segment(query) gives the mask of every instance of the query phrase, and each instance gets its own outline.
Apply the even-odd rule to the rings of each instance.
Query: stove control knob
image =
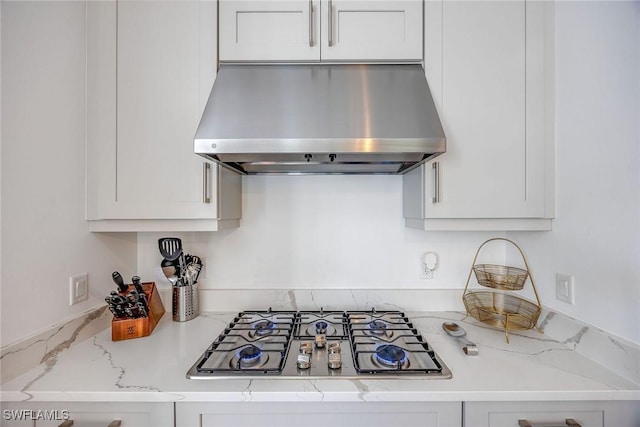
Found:
[[[311,356],[313,349],[311,342],[304,342],[300,344],[299,352],[297,360],[297,367],[300,369],[309,369],[311,366]]]
[[[315,335],[315,346],[318,348],[324,348],[326,344],[326,335],[324,334],[319,334]]]
[[[329,344],[328,355],[328,367],[331,369],[340,369],[342,365],[341,358],[341,348],[339,342],[333,342]]]

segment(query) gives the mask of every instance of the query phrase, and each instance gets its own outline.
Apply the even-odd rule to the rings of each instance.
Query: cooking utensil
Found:
[[[185,276],[186,268],[184,253],[182,247],[182,243],[180,238],[162,238],[158,240],[159,250],[162,256],[166,259],[172,261],[178,259],[180,268],[180,276],[181,278]]]
[[[174,261],[163,259],[161,266],[163,273],[172,285],[172,286],[176,286],[178,279],[178,272]]]
[[[123,277],[121,275],[118,271],[114,271],[112,274],[112,278],[116,285],[117,285],[119,293],[120,292],[124,292],[128,289],[128,285],[125,284],[124,281]]]
[[[196,284],[203,265],[201,259],[197,256],[186,255],[188,260],[189,260],[187,264],[186,273],[188,279],[190,279],[190,283]]]
[[[476,345],[472,342],[465,338],[467,332],[460,326],[454,322],[444,322],[442,326],[443,330],[449,335],[455,338],[463,344],[463,351],[468,355],[478,355],[478,349]]]

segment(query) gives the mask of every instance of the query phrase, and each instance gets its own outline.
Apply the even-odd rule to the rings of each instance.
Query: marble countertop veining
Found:
[[[1,401],[136,401],[143,402],[176,401],[402,401],[640,400],[640,387],[578,353],[566,344],[550,338],[535,330],[510,332],[511,344],[506,343],[503,332],[482,324],[457,312],[421,312],[407,313],[415,325],[453,373],[453,378],[448,380],[416,379],[299,379],[287,380],[271,377],[262,379],[202,380],[186,380],[186,372],[234,316],[235,313],[204,313],[195,319],[182,323],[172,322],[170,312],[163,317],[150,337],[112,342],[110,328],[58,354],[47,362],[1,385]],[[444,321],[458,321],[466,329],[469,339],[478,345],[479,356],[466,356],[457,342],[443,332],[441,326]]]

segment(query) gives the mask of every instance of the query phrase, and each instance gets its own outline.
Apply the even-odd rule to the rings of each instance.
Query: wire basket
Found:
[[[541,312],[541,303],[527,262],[523,252],[515,243],[510,240],[502,238],[495,238],[485,241],[478,249],[473,260],[462,298],[467,314],[479,321],[491,326],[503,329],[507,343],[509,343],[509,330],[523,330],[535,328]],[[510,243],[518,249],[525,265],[526,269],[490,264],[476,264],[481,249],[488,243],[497,240],[501,240]],[[530,301],[511,294],[509,292],[523,289],[528,278],[531,282],[536,302]],[[473,291],[468,289],[472,273],[474,271],[479,284],[483,286],[500,290],[498,291]]]
[[[531,329],[535,327],[541,312],[541,307],[530,301],[513,295],[490,291],[476,291],[467,293],[463,297],[463,301],[466,309],[469,314],[476,319],[488,325],[507,330],[522,330]]]
[[[491,264],[478,264],[473,266],[473,270],[480,285],[492,288],[508,290],[522,290],[529,275],[529,272],[520,268]]]

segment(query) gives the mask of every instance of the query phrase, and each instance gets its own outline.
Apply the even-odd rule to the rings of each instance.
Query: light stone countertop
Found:
[[[412,312],[407,314],[431,346],[453,373],[453,378],[446,380],[418,379],[280,379],[271,376],[263,379],[236,379],[186,380],[186,372],[237,313],[204,313],[195,319],[184,323],[172,322],[170,313],[165,314],[150,337],[113,342],[109,328],[61,352],[46,362],[1,385],[1,401],[92,401],[133,402],[192,401],[196,402],[277,401],[529,401],[572,400],[640,400],[640,387],[576,352],[571,346],[577,337],[568,337],[561,343],[535,330],[510,332],[511,343],[507,344],[502,331],[490,328],[469,318],[458,312]],[[466,356],[457,342],[444,333],[441,324],[448,320],[460,322],[467,332],[467,337],[478,345],[479,356]]]

